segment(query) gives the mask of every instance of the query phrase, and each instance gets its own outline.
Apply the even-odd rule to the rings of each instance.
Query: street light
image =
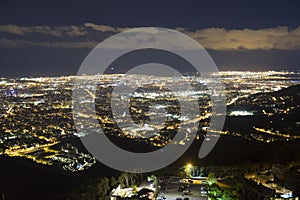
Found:
[[[187,163],[185,167],[185,168],[187,175],[191,176],[191,171],[193,167],[194,166],[190,163]]]
[[[186,164],[186,169],[191,169],[193,167],[191,163],[187,163],[189,164]]]

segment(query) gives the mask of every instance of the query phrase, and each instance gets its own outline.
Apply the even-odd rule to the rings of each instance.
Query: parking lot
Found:
[[[208,199],[204,193],[203,195],[203,189],[204,189],[203,185],[195,184],[192,183],[184,185],[186,186],[181,189],[179,189],[181,185],[179,182],[179,179],[172,179],[165,182],[164,190],[160,193],[157,199],[172,200],[206,200]]]

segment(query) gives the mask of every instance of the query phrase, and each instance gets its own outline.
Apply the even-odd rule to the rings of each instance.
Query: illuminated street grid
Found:
[[[0,78],[0,87],[1,93],[0,100],[2,107],[0,111],[1,134],[0,139],[0,153],[9,156],[25,157],[39,163],[51,165],[55,162],[61,162],[66,170],[75,171],[87,169],[96,162],[92,156],[82,152],[68,142],[73,138],[84,137],[86,133],[76,130],[73,123],[72,100],[73,81],[80,78],[83,83],[80,87],[85,88],[87,98],[78,103],[87,104],[94,103],[91,98],[95,99],[97,115],[89,116],[82,111],[73,115],[79,118],[94,118],[98,120],[106,133],[122,138],[134,139],[138,141],[142,141],[154,147],[162,147],[172,140],[180,123],[191,124],[200,122],[201,128],[198,132],[197,139],[201,138],[209,125],[209,119],[212,114],[211,109],[210,95],[218,94],[218,91],[209,91],[206,86],[215,81],[211,79],[203,79],[198,76],[186,76],[182,78],[171,78],[135,75],[110,75],[88,76],[84,75],[78,77],[72,76],[10,79],[6,78]],[[270,118],[275,115],[283,115],[283,117],[299,107],[291,106],[286,102],[293,102],[291,96],[274,97],[266,99],[258,95],[256,99],[251,95],[262,93],[274,92],[300,83],[300,72],[277,71],[259,72],[244,72],[234,71],[232,72],[222,72],[210,75],[213,78],[217,78],[223,81],[226,89],[227,104],[228,108],[227,115],[231,117],[236,117],[240,116],[249,117],[257,115],[258,113]],[[253,127],[253,134],[245,136],[240,133],[224,130],[217,133],[242,137],[268,143],[274,141],[296,139],[300,138],[293,129],[289,130],[279,130],[273,127]],[[179,113],[179,107],[173,94],[169,90],[163,89],[170,85],[176,85],[180,88],[183,82],[189,82],[196,91],[188,91],[184,89],[175,95],[181,95],[187,102],[191,96],[199,97],[199,117],[193,118]],[[144,82],[150,83],[132,95],[124,94],[118,94],[119,104],[124,104],[131,100],[130,111],[113,119],[110,109],[110,98],[112,89],[119,84],[134,88],[142,86]],[[143,126],[128,127],[122,130],[118,129],[117,124],[121,124],[126,127],[127,122],[122,118],[130,114],[137,123]],[[154,117],[166,117],[165,125],[160,124],[148,125]],[[96,95],[92,93],[88,83],[92,80],[99,80]],[[259,109],[249,110],[241,108],[243,104],[259,107]],[[193,139],[184,137],[177,145],[184,145],[186,140]],[[145,134],[150,130],[154,132],[153,136],[149,137]],[[152,99],[157,100],[164,105],[153,104]],[[146,103],[151,106],[150,110],[145,106],[141,106]],[[92,130],[95,125],[89,123],[88,125]],[[120,82],[121,78],[125,78],[126,82]],[[169,111],[166,113],[161,111],[165,109]],[[252,97],[251,102],[247,98]],[[158,116],[160,112],[164,114]]]

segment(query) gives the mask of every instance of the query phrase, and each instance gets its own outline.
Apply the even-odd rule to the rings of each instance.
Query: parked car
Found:
[[[208,193],[208,189],[205,187],[201,187],[200,191],[201,195],[201,196],[205,196],[206,197]]]
[[[190,193],[190,189],[186,189],[184,190],[183,191],[184,196],[185,195],[189,195]]]

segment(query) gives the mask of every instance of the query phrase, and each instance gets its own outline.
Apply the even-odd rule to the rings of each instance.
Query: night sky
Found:
[[[175,29],[180,29],[184,33],[194,38],[207,49],[218,66],[220,70],[242,70],[259,71],[263,70],[300,69],[300,5],[299,1],[211,1],[182,1],[178,3],[171,1],[82,1],[1,1],[0,3],[0,61],[1,77],[40,76],[54,76],[75,74],[84,58],[96,44],[108,37],[128,28],[154,26]]]

